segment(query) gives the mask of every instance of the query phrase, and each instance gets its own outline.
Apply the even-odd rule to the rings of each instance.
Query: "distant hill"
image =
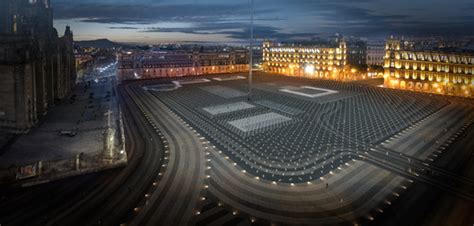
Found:
[[[82,47],[105,48],[112,48],[125,47],[129,45],[114,42],[107,39],[96,39],[98,40],[79,41],[75,41],[75,44]]]

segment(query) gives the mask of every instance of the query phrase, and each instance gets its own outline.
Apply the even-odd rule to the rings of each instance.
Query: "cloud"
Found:
[[[248,14],[248,9],[242,4],[214,4],[210,5],[192,4],[180,4],[172,5],[152,4],[148,5],[136,4],[127,4],[81,3],[58,3],[54,6],[56,19],[84,19],[85,22],[106,23],[116,22],[123,23],[142,23],[146,24],[158,21],[185,21],[194,20],[192,21],[212,20],[244,15]],[[266,14],[265,10],[258,10],[257,13],[262,14]]]
[[[216,23],[207,22],[203,23],[198,23],[191,27],[169,27],[163,28],[153,27],[149,27],[140,32],[148,32],[167,33],[176,32],[188,34],[215,35],[224,35],[230,38],[238,40],[245,40],[249,39],[250,31],[249,24],[244,22],[230,22]],[[257,39],[264,39],[268,38],[285,40],[307,38],[305,39],[313,38],[319,35],[318,33],[313,33],[309,32],[305,33],[285,33],[280,30],[282,29],[272,26],[255,24],[254,27],[254,37]]]
[[[62,4],[58,3],[55,7],[57,19],[76,19],[82,22],[91,23],[131,25],[150,25],[159,22],[183,22],[193,25],[190,27],[148,27],[144,29],[140,29],[132,26],[111,26],[107,28],[112,29],[137,30],[144,32],[164,33],[177,32],[187,34],[195,34],[206,35],[210,34],[223,35],[236,39],[248,39],[249,33],[249,10],[246,4],[212,4],[208,5],[196,4],[165,5],[159,4],[144,5],[114,4],[116,5],[106,4],[88,3]],[[310,33],[287,34],[280,32],[280,28],[272,25],[263,25],[255,24],[255,37],[270,38],[284,38],[306,36],[314,36],[316,33]],[[258,14],[255,19],[256,23],[263,23],[276,22],[285,20],[282,16],[276,15],[269,15],[273,12],[268,9],[262,9],[254,11]]]
[[[112,29],[127,30],[136,30],[140,28],[135,27],[131,27],[123,26],[121,27],[109,27],[107,28]]]
[[[410,35],[443,35],[447,34],[466,35],[474,35],[474,29],[466,29],[474,24],[472,13],[474,6],[470,0],[459,0],[449,8],[463,9],[448,13],[443,6],[447,4],[442,0],[422,0],[418,1],[406,0],[399,0],[395,3],[388,0],[259,0],[256,3],[255,36],[261,38],[294,39],[306,38],[310,39],[318,35],[329,35],[337,32],[348,35],[365,36],[386,36],[391,34]],[[91,0],[58,0],[54,2],[55,18],[65,20],[77,20],[88,23],[107,24],[109,29],[119,29],[142,33],[167,33],[176,32],[185,34],[202,35],[216,34],[225,36],[238,40],[246,39],[248,35],[249,11],[248,1],[204,0],[103,0],[99,2]],[[170,26],[156,27],[158,23],[172,22]],[[172,23],[183,23],[190,26],[177,26]],[[429,3],[431,7],[424,7]],[[415,10],[420,8],[424,10]]]

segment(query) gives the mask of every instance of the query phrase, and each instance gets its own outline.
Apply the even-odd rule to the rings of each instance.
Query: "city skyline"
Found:
[[[431,225],[474,225],[474,37],[473,0],[459,0],[454,2],[418,0],[248,0],[244,1],[190,0],[0,0],[0,215],[0,225],[88,225],[265,226],[296,225]]]
[[[260,0],[255,2],[256,21],[255,34],[257,39],[272,38],[283,40],[308,39],[340,33],[350,36],[381,38],[391,35],[422,36],[474,36],[474,29],[469,29],[474,23],[474,17],[470,13],[474,8],[474,4],[467,0],[460,0],[454,3],[438,0],[429,2],[429,8],[426,1],[415,1],[361,0],[355,1],[341,0],[328,2],[303,0],[291,1],[280,0],[274,1]],[[105,38],[119,42],[152,43],[169,42],[205,42],[212,40],[216,42],[233,43],[245,42],[249,35],[248,27],[249,19],[249,2],[238,2],[207,0],[180,0],[176,1],[164,0],[109,0],[98,3],[90,0],[82,1],[58,0],[52,2],[54,8],[55,24],[59,31],[69,24],[73,29],[77,40],[91,40]]]

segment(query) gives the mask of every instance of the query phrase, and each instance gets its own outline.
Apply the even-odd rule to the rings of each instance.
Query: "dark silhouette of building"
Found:
[[[362,66],[366,66],[367,64],[367,43],[363,41],[350,41],[352,42],[348,42],[348,57],[347,55],[348,64],[361,67]]]
[[[0,130],[18,133],[26,132],[37,123],[40,118],[45,115],[49,107],[53,106],[57,100],[65,97],[70,93],[75,82],[75,63],[73,47],[73,32],[67,27],[63,37],[59,37],[57,31],[53,26],[52,8],[48,0],[0,0]]]

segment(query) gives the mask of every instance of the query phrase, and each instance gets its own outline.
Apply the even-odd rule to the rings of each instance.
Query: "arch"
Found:
[[[423,84],[421,82],[417,82],[415,86],[416,91],[417,90],[421,90],[423,88]]]
[[[392,85],[391,83],[392,88],[399,88],[399,81],[397,80],[391,80]]]
[[[462,94],[461,87],[457,85],[455,86],[453,86],[453,94],[456,95]]]
[[[425,92],[429,92],[430,90],[430,84],[428,83],[424,83],[423,86],[423,91]]]
[[[453,85],[448,85],[447,88],[446,92],[447,90],[447,92],[452,94],[453,92],[454,94],[455,88]]]
[[[406,81],[401,81],[400,84],[400,89],[406,89]]]

